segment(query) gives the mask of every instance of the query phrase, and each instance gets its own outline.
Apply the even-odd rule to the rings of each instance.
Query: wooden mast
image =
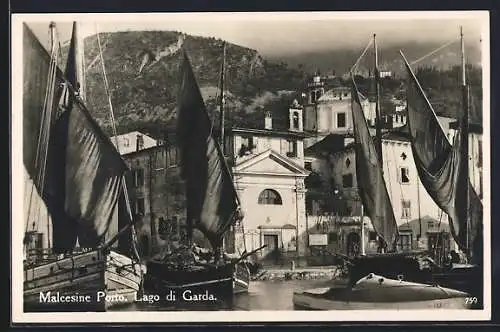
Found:
[[[220,82],[219,112],[220,120],[220,135],[219,140],[222,153],[225,162],[226,161],[225,140],[225,118],[224,105],[225,99],[224,94],[225,86],[224,88],[225,78],[225,72],[226,50],[226,43],[227,42],[223,41],[223,55],[221,67]],[[222,241],[222,247],[215,250],[216,259],[223,259],[223,251],[226,244],[226,235],[224,235]]]
[[[51,53],[51,58],[55,53],[56,55],[56,26],[55,22],[51,21],[49,26],[50,30]],[[48,210],[47,211],[47,248],[51,248],[52,239],[51,238],[51,219],[50,221]]]
[[[140,259],[139,253],[138,253],[135,241],[136,241],[135,223],[138,219],[132,213],[127,187],[125,176],[123,175],[121,179],[121,190],[123,194],[126,211],[129,218],[129,223],[118,230],[117,234],[112,237],[104,243],[101,247],[106,248],[111,247],[115,242],[119,240],[120,236],[124,234],[129,227],[132,238],[131,243],[132,248],[131,249],[136,258]],[[96,31],[99,55],[101,66],[105,90],[107,97],[111,121],[112,132],[115,139],[115,145],[117,152],[121,154],[119,144],[115,121],[113,106],[111,98],[104,60],[100,39],[100,35],[99,31]],[[80,73],[84,74],[83,68]],[[83,75],[80,79],[84,79]],[[83,58],[79,59],[83,61]],[[82,82],[82,88],[84,85]],[[118,227],[119,229],[119,222]]]
[[[465,168],[464,172],[467,179],[466,194],[466,202],[465,202],[467,210],[466,215],[466,254],[468,259],[470,260],[471,249],[470,246],[470,226],[469,189],[469,180],[468,182],[469,174],[469,127],[469,88],[466,81],[466,75],[465,54],[464,45],[463,30],[460,26],[461,54],[461,69],[462,73],[461,78],[462,100],[463,116],[463,127],[461,130],[466,131],[463,137],[464,139],[462,148],[465,154],[466,161],[464,164]]]
[[[381,171],[383,176],[384,172],[383,167],[382,142],[382,128],[380,100],[380,75],[378,65],[378,51],[376,38],[376,34],[373,34],[374,56],[374,70],[375,92],[375,108],[376,106],[375,113],[376,117],[375,122],[376,132],[375,147]],[[387,248],[382,242],[379,244],[381,252],[385,252]],[[376,198],[376,204],[380,204],[379,200],[380,199]],[[380,186],[383,184],[379,184]]]
[[[225,132],[225,121],[224,106],[225,98],[224,94],[225,72],[226,48],[226,44],[224,40],[223,45],[223,56],[221,68],[220,85],[219,111],[220,115],[220,136],[219,140],[223,155],[226,155],[224,140]]]
[[[380,91],[378,61],[378,52],[376,38],[376,34],[373,35],[374,51],[374,78],[375,82],[376,104],[376,122],[375,120],[376,126],[376,144],[377,154],[383,175],[383,167],[382,144],[381,121],[380,94]]]

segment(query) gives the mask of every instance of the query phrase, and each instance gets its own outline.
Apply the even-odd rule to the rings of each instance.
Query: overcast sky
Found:
[[[52,20],[57,23],[60,42],[70,39],[72,20],[81,22],[81,34],[86,36],[101,32],[136,30],[175,30],[194,35],[220,38],[236,44],[255,49],[265,56],[270,56],[340,48],[363,48],[375,32],[380,46],[411,41],[420,41],[445,42],[459,37],[459,26],[463,26],[464,35],[466,42],[477,42],[488,37],[489,22],[487,12],[345,12],[311,12],[307,13],[213,13],[191,14],[143,14],[139,15],[123,14],[48,15],[24,16],[18,18],[30,26],[44,44],[48,45],[48,23]]]

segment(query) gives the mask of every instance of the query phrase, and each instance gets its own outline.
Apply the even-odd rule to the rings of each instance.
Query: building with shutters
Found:
[[[126,175],[127,190],[132,214],[137,219],[136,228],[139,244],[138,248],[142,256],[147,258],[173,242],[182,240],[185,235],[185,202],[183,184],[179,176],[178,161],[178,150],[172,142],[158,140],[139,132],[135,131],[119,136],[120,152],[129,169]],[[117,209],[114,217],[124,218],[118,215],[124,209]],[[111,137],[111,141],[116,145],[115,137]],[[130,145],[136,146],[133,150]]]
[[[354,148],[354,139],[351,134],[341,135],[332,134],[305,150],[306,167],[312,172],[306,183],[307,190],[306,207],[309,225],[317,225],[316,229],[312,228],[311,233],[326,234],[329,251],[350,255],[358,253],[361,247],[361,219],[362,211],[356,176],[356,156]],[[383,172],[386,186],[400,232],[398,247],[401,251],[418,249],[435,250],[436,238],[440,235],[445,250],[456,249],[450,235],[447,215],[436,205],[423,186],[419,179],[413,157],[406,125],[391,130],[383,131],[382,140]],[[378,240],[368,217],[364,216],[364,241],[366,253],[377,252]],[[446,131],[452,132],[452,120],[445,118],[439,118]],[[447,137],[452,139],[452,134]]]

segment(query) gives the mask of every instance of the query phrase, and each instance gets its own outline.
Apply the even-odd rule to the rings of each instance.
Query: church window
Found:
[[[271,205],[282,205],[282,201],[281,197],[278,192],[272,189],[264,189],[260,194],[258,200],[258,204]]]

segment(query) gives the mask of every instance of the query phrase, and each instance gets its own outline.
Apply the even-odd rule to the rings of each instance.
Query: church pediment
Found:
[[[283,156],[271,150],[270,150],[244,160],[237,164],[234,169],[235,173],[256,174],[278,175],[289,176],[300,176],[305,177],[310,173],[308,171],[290,159]]]

